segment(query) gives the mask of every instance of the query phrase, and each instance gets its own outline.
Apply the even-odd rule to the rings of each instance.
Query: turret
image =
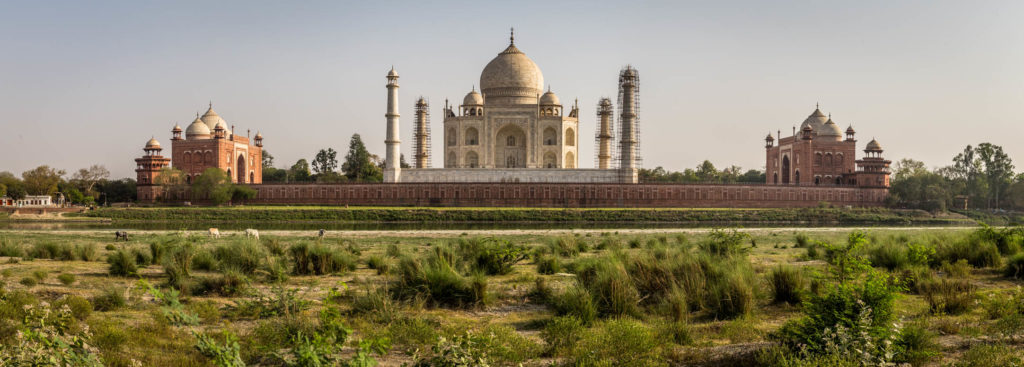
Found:
[[[772,148],[774,145],[774,138],[769,132],[766,137],[765,139],[766,145],[765,144],[766,149],[768,148]]]
[[[619,168],[621,172],[620,181],[626,183],[637,183],[637,147],[638,143],[637,132],[637,112],[636,107],[637,103],[638,77],[638,72],[629,65],[620,72],[619,82],[620,106],[621,110],[620,121]]]
[[[400,155],[400,146],[398,98],[398,81],[399,75],[393,68],[388,72],[386,86],[388,94],[386,120],[387,124],[385,165],[384,172],[384,182],[393,183],[398,182],[400,178],[400,167],[399,163]]]

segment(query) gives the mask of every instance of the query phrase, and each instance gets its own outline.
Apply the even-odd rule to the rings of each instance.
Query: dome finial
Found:
[[[514,45],[514,27],[513,27],[511,28],[510,29],[510,45]]]

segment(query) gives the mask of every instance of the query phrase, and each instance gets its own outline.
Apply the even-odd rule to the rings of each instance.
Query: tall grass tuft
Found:
[[[964,279],[940,279],[942,280],[926,283],[921,285],[921,292],[929,307],[932,312],[956,315],[970,311],[973,307],[975,302],[975,293],[977,286]]]
[[[300,275],[321,275],[339,273],[354,270],[357,264],[357,260],[356,256],[347,251],[341,250],[328,245],[317,243],[311,243],[307,241],[302,241],[290,247],[288,251],[292,257],[293,263],[293,274]]]
[[[775,303],[786,303],[792,305],[800,304],[803,300],[804,293],[807,286],[807,282],[800,270],[789,266],[781,266],[781,265],[769,271],[768,282],[772,291],[772,301]]]
[[[109,267],[109,274],[116,276],[132,276],[136,274],[138,270],[135,260],[135,257],[126,250],[122,249],[108,255],[107,260]]]

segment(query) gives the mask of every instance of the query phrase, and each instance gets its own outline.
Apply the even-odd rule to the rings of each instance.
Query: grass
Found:
[[[356,339],[388,338],[393,346],[382,356],[374,356],[388,366],[411,362],[408,355],[433,356],[440,336],[449,342],[470,333],[474,349],[486,355],[491,365],[545,366],[550,365],[754,365],[757,352],[784,323],[802,317],[804,301],[834,287],[822,260],[800,259],[816,242],[845,243],[848,230],[755,229],[743,232],[751,236],[735,242],[728,231],[670,230],[642,233],[560,231],[548,235],[507,233],[479,237],[455,233],[347,234],[343,243],[330,238],[318,243],[303,235],[265,233],[260,243],[229,234],[219,240],[171,233],[136,234],[129,243],[114,243],[107,234],[0,231],[0,247],[45,251],[94,244],[97,256],[91,260],[61,260],[60,256],[27,258],[8,265],[9,256],[0,257],[0,344],[9,345],[25,315],[23,305],[45,303],[71,308],[78,329],[88,324],[93,335],[89,340],[105,365],[129,365],[132,359],[154,366],[209,365],[211,361],[196,351],[192,328],[218,339],[224,329],[238,336],[240,356],[249,365],[282,365],[272,354],[295,346],[297,336],[349,330]],[[969,229],[867,230],[868,244],[861,254],[880,273],[896,277],[904,288],[892,311],[903,325],[894,362],[933,365],[983,362],[981,344],[1000,362],[1020,358],[1019,343],[1001,336],[1019,330],[1018,280],[1006,272],[1018,263],[1019,253]],[[138,284],[142,278],[162,291],[182,290],[180,312],[196,318],[195,326],[178,326]],[[131,276],[110,275],[110,258],[122,258],[137,265]],[[912,259],[909,243],[936,249],[923,261]],[[528,256],[498,257],[507,249],[521,250]],[[30,287],[18,283],[23,278],[35,283]],[[346,343],[345,355],[356,344]],[[42,283],[34,275],[46,273]],[[999,260],[991,260],[993,247]]]

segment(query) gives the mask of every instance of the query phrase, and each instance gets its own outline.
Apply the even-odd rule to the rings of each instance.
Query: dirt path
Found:
[[[471,236],[496,236],[535,235],[548,236],[577,233],[584,234],[597,234],[611,232],[628,235],[635,234],[668,234],[677,233],[696,234],[709,232],[713,228],[627,228],[623,229],[601,228],[599,229],[485,229],[477,230],[439,229],[367,230],[331,230],[326,233],[327,238],[412,237],[455,237],[464,234]],[[797,231],[825,233],[846,232],[856,230],[874,231],[883,230],[918,231],[938,231],[964,229],[971,227],[949,226],[947,227],[790,227],[768,228],[739,228],[741,232],[756,233],[785,233]],[[6,232],[32,234],[68,235],[112,235],[116,229],[73,229],[69,230],[0,230],[0,234]],[[264,235],[293,237],[300,236],[317,236],[317,230],[259,230]],[[178,232],[167,230],[128,230],[132,234],[161,234]],[[245,235],[244,230],[231,231],[221,230],[221,235]],[[186,231],[186,233],[205,235],[207,231]]]

